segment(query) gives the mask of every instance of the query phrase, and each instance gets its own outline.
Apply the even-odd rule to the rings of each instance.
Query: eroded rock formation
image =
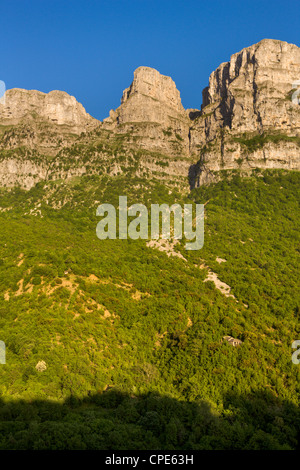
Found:
[[[203,103],[201,113],[195,120],[191,130],[191,152],[197,155],[197,148],[201,154],[200,165],[204,169],[202,179],[208,176],[207,171],[217,171],[221,169],[245,169],[253,167],[300,169],[300,107],[297,101],[291,98],[299,85],[300,71],[300,48],[295,45],[275,40],[266,39],[233,55],[229,61],[220,65],[210,76],[209,85],[203,92]]]
[[[169,77],[160,74],[157,70],[147,67],[140,67],[134,71],[134,79],[130,87],[124,90],[120,107],[115,110],[111,110],[109,118],[105,119],[103,123],[106,128],[114,130],[115,132],[130,133],[136,137],[136,141],[141,148],[153,150],[173,156],[180,155],[184,157],[189,155],[189,134],[190,120],[181,102],[180,94],[173,80]]]
[[[180,95],[173,80],[148,67],[139,67],[134,73],[133,83],[123,92],[120,107],[110,112],[110,116],[101,123],[87,114],[82,105],[65,92],[53,91],[48,94],[18,89],[8,90],[0,106],[0,185],[13,185],[17,183],[24,187],[29,188],[41,179],[67,178],[97,170],[97,165],[104,167],[113,174],[118,174],[128,168],[128,159],[137,175],[176,178],[189,179],[191,187],[218,179],[221,170],[240,170],[245,173],[254,168],[280,168],[292,170],[300,170],[300,48],[295,45],[276,40],[266,39],[233,55],[229,61],[221,64],[209,77],[209,86],[203,90],[203,103],[201,109],[184,109],[181,102]]]
[[[95,123],[95,119],[89,115],[81,104],[76,101],[75,97],[68,95],[66,92],[53,90],[47,94],[36,90],[27,90],[15,88],[6,91],[4,103],[0,105],[0,121],[2,125],[16,125],[23,122],[30,123],[31,121],[44,120],[47,122],[63,126],[68,126],[73,132],[78,133],[85,131]]]

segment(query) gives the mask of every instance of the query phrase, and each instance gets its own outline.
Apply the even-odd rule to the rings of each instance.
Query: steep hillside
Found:
[[[2,421],[0,448],[10,448],[203,449],[278,449],[297,448],[299,428],[299,367],[291,362],[291,344],[299,335],[299,173],[269,172],[242,179],[238,176],[194,191],[188,200],[170,187],[145,178],[96,176],[66,181],[41,183],[27,192],[18,189],[1,192],[0,332],[7,349],[7,364],[0,366],[1,386],[0,416]],[[205,241],[203,250],[187,253],[183,244],[163,243],[152,245],[142,240],[98,240],[95,231],[98,220],[95,210],[100,201],[118,205],[118,194],[127,194],[130,202],[165,203],[198,201],[206,204]],[[243,342],[238,348],[225,340],[228,335]]]

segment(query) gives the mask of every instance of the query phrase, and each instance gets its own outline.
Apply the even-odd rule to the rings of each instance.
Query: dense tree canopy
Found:
[[[27,192],[18,189],[0,191],[1,242],[0,247],[0,339],[6,343],[6,364],[0,365],[0,448],[152,449],[297,449],[300,426],[299,401],[300,366],[292,363],[292,341],[300,339],[299,322],[300,303],[299,290],[299,172],[269,171],[241,179],[238,173],[225,176],[219,183],[193,190],[190,195],[144,178],[96,176],[42,183]],[[99,240],[96,236],[96,208],[100,201],[118,205],[118,196],[127,194],[129,203],[205,203],[205,246],[199,251],[184,250],[184,240],[174,248],[185,260],[148,247],[145,240]],[[204,283],[210,269],[221,281],[230,286],[232,297],[224,295],[211,280]],[[237,348],[222,339],[225,335],[240,339],[243,343]],[[46,369],[40,372],[36,367],[39,361],[45,361]]]

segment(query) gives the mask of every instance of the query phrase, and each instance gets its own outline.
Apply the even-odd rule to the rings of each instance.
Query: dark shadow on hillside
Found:
[[[201,170],[199,162],[195,163],[197,164],[193,164],[189,167],[189,171],[188,175],[190,190],[194,189],[200,185],[200,178]]]
[[[0,402],[0,449],[64,449],[149,450],[258,449],[299,449],[300,412],[298,408],[290,402],[281,400],[268,392],[261,392],[246,396],[230,393],[224,399],[224,414],[219,414],[205,401],[189,403],[152,393],[137,397],[116,391],[110,390],[80,400],[71,396],[62,404],[41,400],[35,400],[29,403],[24,401],[16,401],[9,403]]]

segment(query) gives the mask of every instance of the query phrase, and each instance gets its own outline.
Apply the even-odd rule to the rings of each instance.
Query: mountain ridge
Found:
[[[78,176],[89,172],[82,158],[76,154],[76,168],[69,162],[72,172],[59,175],[50,169],[66,163],[59,161],[65,149],[76,149],[78,144],[89,141],[87,158],[99,165],[112,167],[113,174],[124,171],[115,161],[117,157],[116,145],[121,139],[125,161],[130,154],[137,163],[135,171],[164,179],[168,177],[183,181],[193,187],[219,180],[222,170],[239,171],[247,175],[254,168],[300,170],[300,106],[291,99],[300,75],[300,47],[280,40],[264,39],[258,43],[242,49],[211,73],[208,86],[203,91],[203,102],[200,109],[184,109],[181,102],[180,93],[171,77],[162,75],[152,67],[140,66],[135,70],[133,81],[123,92],[120,106],[101,122],[89,115],[81,104],[65,92],[55,90],[45,93],[34,90],[12,89],[6,91],[4,104],[0,104],[0,184],[10,186],[18,184],[28,189],[41,179]],[[99,144],[99,136],[102,143],[112,141],[112,146],[100,155],[89,150]],[[142,152],[142,158],[135,157]]]

